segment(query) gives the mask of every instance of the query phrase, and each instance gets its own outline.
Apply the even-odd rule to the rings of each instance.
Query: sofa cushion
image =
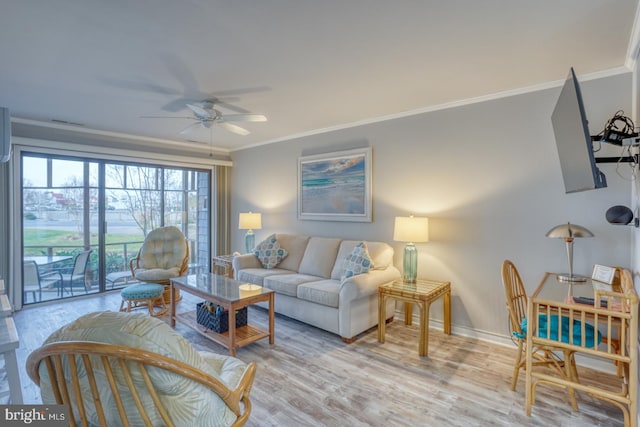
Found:
[[[289,254],[285,249],[281,248],[274,234],[272,234],[254,248],[254,254],[261,262],[264,268],[270,269],[275,267]]]
[[[318,281],[322,279],[320,277],[302,274],[285,274],[283,275],[273,275],[264,278],[263,286],[271,289],[280,294],[283,294],[295,297],[297,296],[297,286],[303,283]]]
[[[392,264],[394,251],[390,245],[384,242],[372,242],[366,241],[368,251],[373,263],[373,267],[372,270],[384,270]],[[336,280],[340,280],[343,271],[342,266],[343,260],[352,252],[354,247],[362,241],[350,240],[343,240],[340,245],[336,261],[330,277]]]
[[[299,267],[310,237],[304,235],[282,234],[276,234],[276,237],[281,247],[288,251],[289,255],[279,264],[280,268],[297,272],[299,271]]]
[[[248,269],[243,269],[236,272],[238,281],[247,282],[263,286],[264,278],[273,275],[294,274],[294,272],[278,268],[271,269],[257,268],[246,268]]]
[[[351,253],[343,260],[342,265],[343,272],[342,272],[340,281],[343,281],[353,276],[366,273],[374,267],[365,242],[359,242],[354,248]]]
[[[323,277],[324,278],[330,278],[336,259],[341,239],[316,237],[311,237],[308,243],[298,271],[300,273]]]
[[[300,284],[297,289],[297,296],[299,299],[308,301],[322,305],[338,308],[340,291],[340,284],[335,280],[327,279],[318,281]]]

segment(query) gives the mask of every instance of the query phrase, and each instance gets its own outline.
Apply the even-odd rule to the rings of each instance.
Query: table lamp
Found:
[[[250,212],[246,213],[239,213],[239,229],[243,230],[247,230],[245,237],[245,247],[246,253],[250,253],[255,246],[255,236],[253,230],[261,229],[261,213],[255,213]]]
[[[408,242],[404,249],[403,260],[403,281],[409,283],[415,283],[417,278],[417,250],[414,243],[429,242],[428,233],[428,218],[424,217],[417,217],[412,216],[408,217],[395,217],[394,238],[395,241]]]
[[[566,282],[583,282],[587,279],[583,276],[573,274],[573,244],[574,238],[593,237],[593,233],[587,229],[579,225],[571,224],[568,222],[565,224],[557,225],[546,233],[546,237],[555,238],[561,238],[565,240],[568,260],[569,274],[557,274],[558,280]]]

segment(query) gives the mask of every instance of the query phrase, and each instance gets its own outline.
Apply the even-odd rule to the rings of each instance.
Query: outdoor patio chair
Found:
[[[59,271],[52,271],[41,274],[35,261],[24,261],[23,266],[23,294],[24,302],[27,302],[27,297],[28,293],[32,293],[33,302],[38,302],[42,300],[42,292],[55,292],[59,294],[62,292],[63,277]]]
[[[71,271],[67,273],[62,273],[64,287],[68,286],[70,294],[73,296],[74,287],[83,290],[87,294],[91,286],[87,281],[87,269],[89,264],[89,260],[92,249],[78,253],[75,257],[73,267]]]

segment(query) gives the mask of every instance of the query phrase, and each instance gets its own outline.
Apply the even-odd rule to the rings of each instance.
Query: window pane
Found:
[[[125,188],[125,166],[116,164],[106,164],[105,167],[105,184],[106,188]]]
[[[165,181],[164,186],[165,190],[183,190],[183,170],[167,169],[165,171]]]
[[[47,187],[47,161],[45,158],[29,157],[24,156],[23,159],[23,165],[22,169],[23,173],[23,187]]]
[[[52,162],[52,186],[56,187],[69,186],[83,186],[84,168],[84,161],[75,161],[54,159]]]
[[[158,168],[153,168],[138,166],[126,166],[126,179],[127,177],[126,187],[133,189],[147,189],[154,190],[158,189]]]

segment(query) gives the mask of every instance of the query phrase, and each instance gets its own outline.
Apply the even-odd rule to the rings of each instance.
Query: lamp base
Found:
[[[255,246],[255,236],[252,230],[250,230],[246,233],[245,238],[245,253],[252,253]]]
[[[403,283],[416,283],[417,277],[417,249],[413,243],[409,243],[404,247],[403,262]]]
[[[558,274],[557,277],[558,281],[563,282],[586,282],[587,278],[583,276],[577,275],[562,274]]]

